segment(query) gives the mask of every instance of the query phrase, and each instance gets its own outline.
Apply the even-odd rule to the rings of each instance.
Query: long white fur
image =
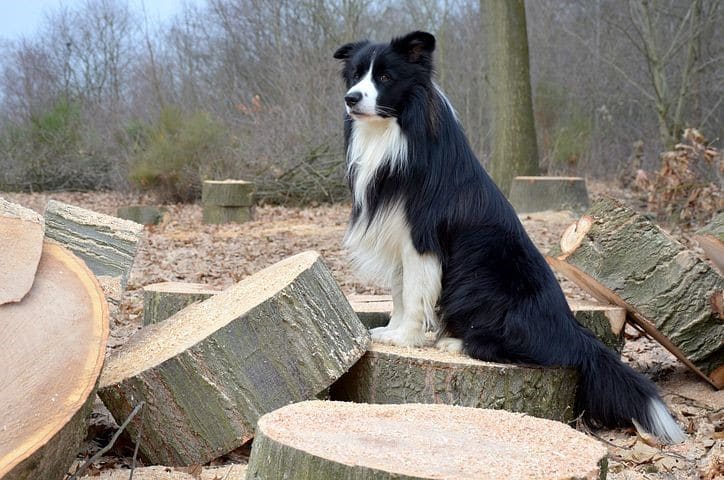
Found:
[[[648,407],[648,412],[654,432],[649,432],[638,422],[634,418],[632,421],[637,430],[660,437],[664,442],[671,443],[678,443],[686,440],[686,436],[680,427],[669,413],[665,405],[657,399],[650,399]]]
[[[377,92],[371,77],[372,64],[359,83],[350,88],[349,92],[362,91],[364,106],[356,105],[357,109],[372,116],[354,117],[348,153],[348,164],[350,169],[354,169],[354,202],[360,210],[360,215],[350,226],[345,237],[345,245],[352,255],[354,265],[359,273],[368,280],[374,280],[392,289],[393,297],[393,312],[389,325],[371,330],[373,340],[405,346],[418,346],[424,344],[426,330],[437,330],[438,324],[435,309],[441,290],[441,264],[435,255],[418,253],[413,244],[404,207],[401,203],[386,206],[383,211],[377,211],[371,224],[366,209],[367,187],[382,166],[389,164],[392,171],[405,167],[408,151],[407,141],[395,118],[385,118],[375,115],[377,105],[366,102],[376,101]]]

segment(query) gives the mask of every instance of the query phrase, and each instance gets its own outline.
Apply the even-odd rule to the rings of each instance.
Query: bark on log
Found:
[[[312,398],[333,383],[363,355],[368,342],[368,335],[316,252],[307,252],[284,260],[246,279],[201,303],[189,306],[163,322],[145,327],[108,359],[99,390],[100,397],[117,420],[123,420],[140,400],[146,401],[141,451],[144,457],[155,464],[174,465],[203,464],[241,445],[253,436],[255,424],[260,415],[290,403]],[[139,429],[138,415],[128,426],[127,433],[133,437]]]
[[[143,326],[160,322],[168,318],[189,305],[203,301],[221,291],[204,284],[176,282],[161,282],[143,287]]]
[[[551,210],[566,210],[581,212],[589,207],[588,194],[584,178],[578,177],[521,176],[520,176],[513,178],[509,199],[517,213],[527,213]]]
[[[117,217],[122,219],[129,220],[142,225],[155,225],[159,224],[167,213],[166,209],[153,206],[143,205],[131,205],[129,206],[119,207],[117,210]]]
[[[0,477],[5,480],[28,479],[62,479],[76,456],[87,430],[87,419],[90,413],[103,360],[109,331],[107,306],[100,286],[82,261],[57,244],[46,242],[32,289],[21,302],[0,306],[0,344],[0,386]]]
[[[341,402],[312,401],[290,405],[262,417],[259,421],[247,472],[247,480],[293,478],[297,480],[408,480],[450,478],[461,479],[605,479],[607,467],[607,450],[605,446],[562,423],[496,410],[475,409],[442,405],[364,405]]]
[[[606,303],[590,302],[568,299],[569,305],[576,319],[595,334],[600,340],[610,348],[620,353],[625,342],[624,331],[626,316],[626,309]],[[392,308],[392,300],[390,295],[355,295],[347,296],[350,303],[363,324],[369,329],[387,325],[389,321]]]
[[[215,224],[238,223],[243,223],[252,220],[254,215],[254,207],[221,206],[213,205],[204,205],[202,209],[202,220],[204,224]]]
[[[202,189],[202,205],[209,205],[222,206],[241,207],[239,206],[249,207],[253,205],[255,188],[253,183],[241,180],[228,180],[218,181],[208,180],[203,182]]]
[[[604,198],[596,202],[584,217],[566,231],[561,241],[561,247],[552,252],[548,260],[553,267],[600,299],[626,308],[632,319],[654,338],[686,364],[717,388],[724,386],[724,324],[713,307],[722,294],[722,277],[704,261],[649,221],[612,199]]]
[[[9,202],[0,197],[0,305],[7,303],[20,301],[31,289],[42,252],[45,227],[42,216],[31,210],[14,203]]]
[[[366,354],[330,388],[330,399],[374,404],[433,403],[497,409],[526,413],[538,417],[566,421],[572,419],[577,381],[577,375],[574,369],[549,368],[491,363],[479,361],[463,355],[444,352],[431,346],[434,339],[429,337],[430,346],[423,348],[406,348],[373,343]]]
[[[121,287],[125,287],[143,231],[143,226],[130,221],[102,214],[53,200],[49,200],[45,214],[46,236],[59,242],[79,256],[97,276],[120,277]]]

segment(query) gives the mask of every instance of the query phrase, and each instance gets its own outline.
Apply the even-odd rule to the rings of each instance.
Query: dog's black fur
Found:
[[[414,246],[419,253],[434,253],[442,267],[441,291],[437,304],[441,330],[447,335],[463,340],[463,350],[473,358],[496,362],[576,367],[580,373],[580,385],[576,408],[592,426],[619,427],[630,426],[633,420],[665,441],[679,441],[682,434],[663,406],[654,385],[643,376],[624,364],[573,317],[560,286],[546,262],[526,233],[513,208],[479,163],[450,104],[433,82],[432,54],[435,44],[434,36],[423,32],[415,32],[386,44],[375,44],[365,41],[343,45],[333,56],[344,61],[343,77],[349,89],[360,79],[374,58],[374,73],[385,72],[390,80],[377,82],[379,117],[395,117],[408,142],[407,155],[403,168],[392,169],[384,161],[367,187],[366,204],[353,207],[351,223],[359,220],[361,210],[366,208],[368,223],[388,206],[402,201]],[[348,114],[345,118],[345,139],[349,148],[353,121],[359,121]],[[350,187],[354,189],[355,168],[350,169]],[[652,407],[656,402],[664,409],[662,414]]]

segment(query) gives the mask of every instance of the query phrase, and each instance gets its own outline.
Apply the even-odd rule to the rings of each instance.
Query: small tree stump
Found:
[[[220,292],[220,290],[213,289],[209,285],[194,283],[172,282],[161,282],[143,287],[143,324],[146,325],[163,321],[184,308],[192,304],[200,302]]]
[[[46,242],[31,291],[19,302],[0,305],[0,406],[0,477],[5,480],[32,479],[61,480],[75,458],[87,431],[87,419],[91,411],[97,381],[102,367],[109,330],[107,305],[97,281],[81,260],[57,244]]]
[[[607,449],[600,443],[562,423],[496,410],[475,409],[442,405],[365,405],[336,402],[313,401],[290,405],[262,417],[259,421],[247,473],[247,480],[263,480],[287,478],[298,480],[403,480],[452,478],[457,479],[606,479]]]
[[[45,211],[46,236],[63,244],[83,260],[95,275],[120,278],[121,288],[125,287],[143,231],[143,226],[130,221],[102,214],[53,200],[50,200]]]
[[[9,202],[0,197],[0,304],[20,301],[31,289],[42,252],[45,226],[42,216],[31,210],[14,203]]]
[[[624,330],[626,315],[626,309],[614,305],[568,299],[569,305],[577,321],[590,330],[606,345],[613,350],[620,353],[625,343]],[[389,321],[392,308],[392,300],[390,295],[355,295],[347,296],[350,303],[363,324],[369,329],[387,325]]]
[[[203,464],[238,447],[251,438],[259,416],[289,403],[312,398],[333,383],[359,359],[366,349],[369,337],[317,253],[308,252],[289,258],[255,274],[201,303],[191,305],[162,322],[145,327],[109,358],[100,383],[99,395],[117,422],[125,419],[138,402],[145,400],[143,433],[140,444],[141,454],[152,463],[167,465]],[[126,429],[134,439],[140,422],[137,415]]]
[[[240,180],[226,180],[220,181],[208,180],[203,182],[202,193],[203,215],[203,222],[207,224],[242,223],[253,219],[254,183]]]
[[[129,206],[119,207],[117,210],[117,217],[122,219],[129,220],[142,225],[155,225],[159,224],[167,213],[166,209],[153,206],[143,205],[131,205]]]
[[[626,308],[632,319],[654,338],[686,364],[717,388],[724,386],[724,324],[713,306],[722,294],[722,277],[704,261],[642,216],[608,197],[597,201],[585,215],[565,232],[559,248],[552,252],[547,261],[556,269],[600,299]]]
[[[528,213],[549,210],[561,210],[582,211],[589,207],[588,194],[584,178],[578,177],[521,176],[520,176],[513,178],[509,199],[517,213]]]
[[[458,405],[469,407],[503,409],[510,411],[527,413],[539,417],[565,421],[572,419],[578,375],[573,369],[522,366],[484,362],[459,354],[448,353],[432,347],[434,340],[430,335],[429,346],[422,348],[409,348],[373,343],[366,354],[338,381],[331,388],[330,397],[334,400],[376,404],[431,403]]]

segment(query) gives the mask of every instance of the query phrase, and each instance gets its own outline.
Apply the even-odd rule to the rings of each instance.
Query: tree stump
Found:
[[[521,176],[520,176],[513,178],[509,199],[517,213],[528,213],[549,210],[568,210],[582,212],[589,206],[588,194],[584,178],[578,177]]]
[[[31,289],[42,253],[45,226],[42,216],[31,210],[7,201],[0,197],[0,305],[7,303],[20,301]]]
[[[577,375],[574,369],[557,368],[490,363],[473,359],[463,354],[448,353],[432,347],[434,339],[431,335],[426,348],[409,348],[373,343],[363,357],[331,387],[330,397],[334,400],[376,404],[433,403],[497,409],[527,413],[534,416],[564,421],[572,419],[577,381]]]
[[[208,180],[203,182],[202,190],[203,222],[207,224],[242,223],[253,219],[254,183],[240,180],[226,180],[220,181]]]
[[[208,285],[196,283],[170,282],[162,282],[149,285],[143,287],[143,325],[161,322],[189,305],[203,301],[221,291],[214,289]]]
[[[238,447],[251,438],[259,416],[289,403],[313,398],[335,381],[359,359],[366,349],[369,337],[317,253],[307,252],[289,258],[247,278],[201,303],[191,305],[162,322],[145,327],[109,358],[101,380],[98,394],[118,422],[124,420],[139,401],[145,401],[144,426],[140,447],[142,455],[154,464],[175,465],[203,464]],[[141,416],[136,416],[127,428],[128,434],[135,438]]]
[[[95,275],[120,278],[121,288],[125,287],[143,231],[143,226],[130,221],[102,214],[50,199],[45,212],[46,236],[64,245],[83,260]]]
[[[259,421],[247,472],[247,480],[293,478],[297,480],[373,480],[402,479],[406,480],[452,478],[457,479],[605,479],[607,467],[607,450],[604,445],[562,423],[498,410],[476,409],[443,405],[364,405],[341,402],[312,401],[287,406],[262,417]]]
[[[164,216],[168,211],[164,208],[160,208],[155,206],[141,205],[131,205],[129,206],[119,207],[117,210],[117,217],[122,219],[129,220],[142,225],[157,225],[163,220]]]
[[[600,299],[626,308],[633,320],[682,361],[717,388],[724,386],[724,324],[713,306],[722,295],[722,277],[704,261],[642,216],[608,197],[597,201],[579,221],[569,227],[562,237],[559,247],[547,259],[553,267]]]
[[[76,456],[87,430],[87,421],[95,395],[96,384],[102,367],[109,330],[107,305],[97,281],[81,260],[57,244],[45,241],[42,255],[31,291],[20,302],[0,305],[0,366],[0,470],[0,478],[6,480],[29,479],[62,479]]]
[[[624,330],[626,315],[626,309],[614,305],[568,299],[569,305],[577,321],[590,330],[606,345],[613,350],[620,353],[625,343]],[[351,295],[347,298],[363,324],[369,329],[387,325],[389,321],[392,308],[392,300],[390,295]]]

